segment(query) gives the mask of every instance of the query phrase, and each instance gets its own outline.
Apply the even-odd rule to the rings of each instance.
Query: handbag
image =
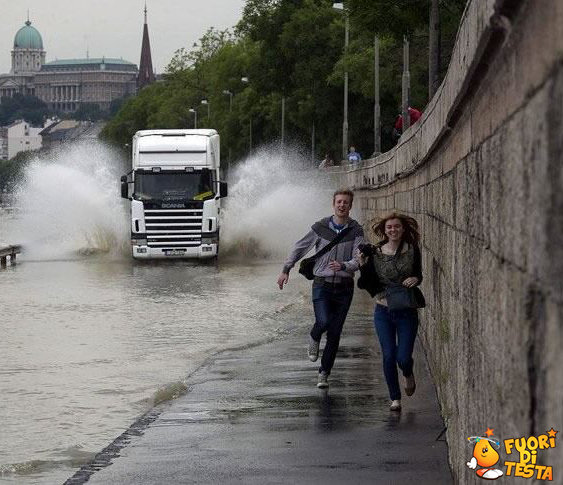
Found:
[[[425,299],[419,287],[406,287],[401,284],[393,284],[387,286],[385,292],[385,296],[387,304],[389,310],[398,310],[423,308],[426,306]],[[402,240],[393,258],[393,261],[398,274],[399,272],[395,260],[398,254],[400,254],[404,243]]]
[[[389,310],[400,310],[412,308],[412,309],[423,308],[425,307],[425,302],[424,297],[421,291],[418,287],[408,287],[399,284],[395,285],[388,285],[385,291],[385,296],[387,304]]]
[[[315,254],[310,257],[302,259],[299,266],[299,273],[303,275],[306,279],[310,280],[314,280],[314,275],[313,271],[315,263],[318,258],[323,255],[329,251],[344,238],[344,236],[350,232],[352,228],[348,227],[335,236],[328,244]]]

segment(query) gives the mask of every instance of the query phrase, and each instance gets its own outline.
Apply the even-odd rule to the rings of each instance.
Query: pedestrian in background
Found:
[[[362,159],[361,155],[356,150],[355,146],[350,146],[348,155],[348,159],[349,163],[354,164],[358,164]]]
[[[334,166],[334,160],[332,154],[328,151],[325,155],[325,157],[320,163],[318,167],[320,169],[322,169]]]
[[[317,253],[327,246],[342,233],[341,238],[329,251],[315,259],[313,274],[312,298],[316,322],[310,332],[308,348],[308,357],[314,363],[318,358],[320,341],[323,333],[326,333],[326,343],[323,353],[319,370],[317,388],[328,388],[328,377],[332,370],[338,349],[342,329],[352,300],[354,289],[354,273],[359,267],[358,260],[354,256],[363,240],[363,228],[349,216],[353,201],[353,191],[342,189],[333,193],[333,215],[317,221],[306,235],[295,243],[294,247],[284,264],[282,271],[277,281],[280,291],[288,281],[291,268],[315,246]]]
[[[393,131],[393,136],[395,140],[399,139],[403,131],[403,118],[401,113],[396,118]],[[410,126],[417,122],[421,118],[422,114],[417,108],[408,107],[409,118],[410,122]]]
[[[419,247],[420,238],[417,221],[413,218],[399,213],[391,213],[373,226],[374,233],[381,240],[375,245],[363,245],[360,249],[359,261],[362,266],[358,287],[366,289],[375,297],[374,324],[381,348],[383,359],[383,369],[391,400],[390,409],[398,412],[401,408],[401,394],[397,366],[402,370],[405,392],[408,397],[414,394],[416,386],[413,370],[413,360],[412,356],[419,323],[417,309],[424,306],[424,299],[420,291],[416,286],[422,282],[421,255]]]

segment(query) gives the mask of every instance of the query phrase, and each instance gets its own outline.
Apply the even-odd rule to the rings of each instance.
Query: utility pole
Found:
[[[441,55],[440,36],[439,0],[431,0],[429,26],[429,71],[428,92],[429,100],[433,97],[439,86],[440,59]]]
[[[190,108],[189,111],[190,112],[194,114],[194,129],[197,129],[197,108]]]
[[[409,43],[406,36],[404,36],[403,57],[402,93],[402,134],[409,128],[410,124],[410,117],[409,113],[408,108],[410,104],[410,83],[409,60]]]
[[[344,109],[343,132],[343,148],[342,150],[343,160],[347,159],[348,145],[348,132],[349,128],[348,121],[348,83],[349,79],[348,68],[346,67],[345,75],[344,80]],[[349,13],[345,12],[345,44],[344,51],[346,56],[348,52],[349,38],[349,19],[348,14]]]
[[[311,143],[311,167],[315,167],[315,121],[313,120],[312,124]]]
[[[285,129],[285,100],[286,100],[284,95],[282,95],[281,106],[281,146],[282,150],[284,149]]]
[[[374,41],[374,156],[375,156],[381,153],[381,130],[380,107],[380,98],[379,79],[380,75],[379,48],[379,39],[376,34]]]
[[[344,104],[342,136],[342,159],[346,161],[348,149],[348,133],[349,129],[348,122],[348,69],[347,66],[344,75]],[[344,7],[344,2],[333,2],[333,8],[337,10],[342,10],[345,18],[345,31],[344,52],[344,56],[346,56],[348,52],[349,38],[349,18],[348,13]]]
[[[232,114],[233,98],[233,93],[229,90],[223,90],[223,94],[229,96],[229,118]],[[232,159],[232,152],[231,145],[229,142],[228,157],[228,170],[230,173],[230,167]]]

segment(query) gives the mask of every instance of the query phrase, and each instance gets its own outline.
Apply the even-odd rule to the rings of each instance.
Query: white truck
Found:
[[[132,171],[121,177],[121,197],[131,200],[131,241],[133,257],[141,259],[164,258],[212,258],[217,256],[219,251],[220,199],[227,196],[227,184],[220,181],[220,144],[218,132],[210,129],[184,130],[140,130],[134,135],[132,143]]]

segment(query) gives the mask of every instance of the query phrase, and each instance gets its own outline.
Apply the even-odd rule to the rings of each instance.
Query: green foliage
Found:
[[[51,114],[46,104],[37,97],[28,95],[23,95],[18,93],[11,97],[3,97],[0,101],[0,126],[8,125],[17,120],[22,119],[34,126],[42,126],[44,119]]]
[[[79,108],[79,109],[69,115],[70,119],[80,120],[84,120],[97,121],[106,118],[108,113],[104,112],[97,103],[82,103]]]
[[[190,49],[182,48],[177,51],[166,70],[164,80],[142,90],[136,98],[128,99],[102,133],[104,137],[121,145],[126,145],[137,130],[155,128],[190,128],[194,126],[194,115],[189,109],[198,110],[198,128],[216,128],[222,136],[223,159],[230,153],[233,161],[248,153],[251,125],[253,146],[270,142],[281,135],[281,98],[286,100],[286,137],[308,145],[314,124],[318,152],[341,152],[341,142],[344,72],[349,72],[349,140],[367,157],[373,152],[374,40],[376,32],[380,39],[380,95],[383,147],[384,151],[392,146],[391,130],[400,109],[403,37],[408,36],[410,44],[411,105],[422,110],[427,102],[429,0],[345,0],[350,22],[350,43],[347,53],[343,50],[345,14],[332,8],[333,0],[247,0],[240,20],[233,33],[211,29]],[[441,0],[442,56],[448,60],[455,38],[455,33],[465,4],[465,0]],[[207,106],[200,104],[203,99],[208,101],[211,114],[207,117]],[[233,93],[232,104],[225,91]],[[240,82],[242,77],[248,77],[249,83]]]

